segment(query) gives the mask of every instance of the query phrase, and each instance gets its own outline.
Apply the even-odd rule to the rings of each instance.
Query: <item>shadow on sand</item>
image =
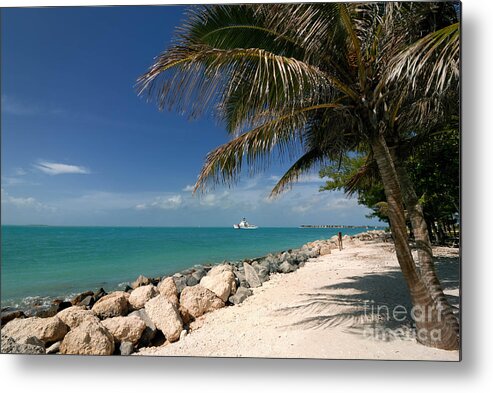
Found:
[[[326,329],[338,327],[355,334],[371,334],[378,339],[388,341],[395,339],[413,338],[413,323],[410,315],[411,305],[407,287],[400,270],[396,268],[383,272],[366,274],[359,276],[348,277],[342,282],[336,284],[324,286],[311,293],[300,293],[301,301],[296,305],[276,310],[277,313],[285,313],[298,315],[300,320],[283,328],[320,329]],[[450,304],[455,307],[459,307],[459,297],[446,292],[459,288],[460,282],[459,257],[440,257],[434,259],[438,275]]]

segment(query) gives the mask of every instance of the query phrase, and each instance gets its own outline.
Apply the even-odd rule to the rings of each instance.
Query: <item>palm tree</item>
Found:
[[[425,345],[448,349],[457,349],[459,344],[456,324],[449,318],[443,318],[444,311],[419,271],[411,254],[405,222],[403,197],[395,163],[399,157],[389,149],[388,141],[430,127],[444,112],[444,89],[450,85],[442,82],[442,95],[429,91],[406,76],[411,63],[405,63],[402,56],[417,42],[442,27],[430,21],[445,20],[453,10],[448,3],[331,3],[327,4],[298,4],[206,6],[190,8],[186,23],[178,29],[176,42],[156,59],[153,65],[138,81],[139,93],[147,92],[150,99],[156,99],[161,109],[167,106],[195,116],[212,109],[225,124],[233,139],[208,154],[196,185],[196,190],[220,183],[230,184],[237,181],[245,161],[252,171],[265,168],[274,153],[296,161],[273,189],[273,196],[288,188],[304,172],[323,162],[336,159],[347,151],[368,148],[376,162],[385,191],[397,257],[410,291],[410,296],[415,309],[418,340]],[[429,67],[423,66],[418,74],[424,78]],[[408,54],[408,59],[420,52],[419,48]],[[430,63],[429,56],[417,64]]]

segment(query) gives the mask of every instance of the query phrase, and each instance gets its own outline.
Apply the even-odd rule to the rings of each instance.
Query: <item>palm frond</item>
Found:
[[[300,176],[312,170],[315,164],[322,164],[327,157],[323,151],[317,148],[314,148],[301,156],[286,172],[279,180],[271,191],[270,196],[272,198],[291,188],[292,184],[297,182]]]
[[[265,169],[270,163],[269,159],[274,149],[278,150],[280,158],[286,157],[293,158],[303,144],[305,132],[311,127],[311,120],[318,110],[342,110],[346,108],[341,104],[327,103],[302,108],[270,120],[254,129],[244,133],[209,153],[195,185],[194,192],[200,189],[204,192],[208,184],[231,184],[238,180],[242,168],[242,164],[245,159],[252,174]]]
[[[397,80],[406,82],[411,89],[422,91],[417,85],[424,84],[424,91],[427,95],[431,90],[438,92],[446,90],[454,80],[457,81],[459,76],[459,56],[460,28],[459,23],[454,23],[436,31],[430,33],[417,41],[394,57],[390,62],[389,71],[383,81],[383,83],[391,83]]]
[[[268,108],[301,106],[320,97],[320,90],[329,86],[326,75],[317,68],[295,59],[274,54],[261,49],[252,48],[246,49],[241,48],[224,50],[202,45],[192,45],[187,47],[173,47],[159,56],[146,74],[142,75],[138,80],[138,94],[147,92],[149,99],[156,98],[161,109],[165,106],[176,107],[183,112],[189,112],[193,117],[207,110],[215,109],[217,105],[233,94],[238,87],[237,83],[240,78],[247,79],[253,88],[247,97],[250,107],[256,110]]]

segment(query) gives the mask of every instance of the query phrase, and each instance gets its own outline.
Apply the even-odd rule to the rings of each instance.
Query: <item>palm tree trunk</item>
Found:
[[[407,233],[402,196],[394,164],[387,145],[383,135],[379,135],[370,141],[374,157],[377,163],[388,203],[392,234],[394,239],[397,258],[403,274],[409,288],[411,300],[413,307],[411,314],[416,323],[417,340],[424,345],[444,349],[458,349],[459,345],[457,332],[447,322],[442,319],[442,314],[438,310],[429,290],[419,275],[412,255]]]
[[[436,304],[437,310],[442,311],[442,317],[459,335],[459,323],[453,312],[453,309],[445,296],[434,265],[432,248],[427,225],[424,215],[423,210],[403,162],[396,154],[393,154],[393,159],[404,202],[413,230],[415,243],[418,250],[419,268],[421,277],[429,291],[432,298]]]

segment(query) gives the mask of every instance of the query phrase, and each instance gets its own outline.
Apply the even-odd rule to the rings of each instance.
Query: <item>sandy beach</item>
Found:
[[[428,360],[459,361],[459,351],[446,351],[425,347],[415,341],[409,319],[395,318],[393,312],[398,307],[409,307],[406,284],[402,278],[392,243],[358,242],[341,250],[333,250],[330,254],[311,259],[302,267],[293,273],[272,275],[271,279],[258,288],[253,289],[254,294],[238,305],[217,310],[202,316],[193,325],[194,329],[179,341],[171,344],[167,343],[160,347],[143,348],[135,355],[168,356],[263,357],[288,358]],[[459,250],[450,248],[434,248],[437,270],[451,304],[459,306]]]

